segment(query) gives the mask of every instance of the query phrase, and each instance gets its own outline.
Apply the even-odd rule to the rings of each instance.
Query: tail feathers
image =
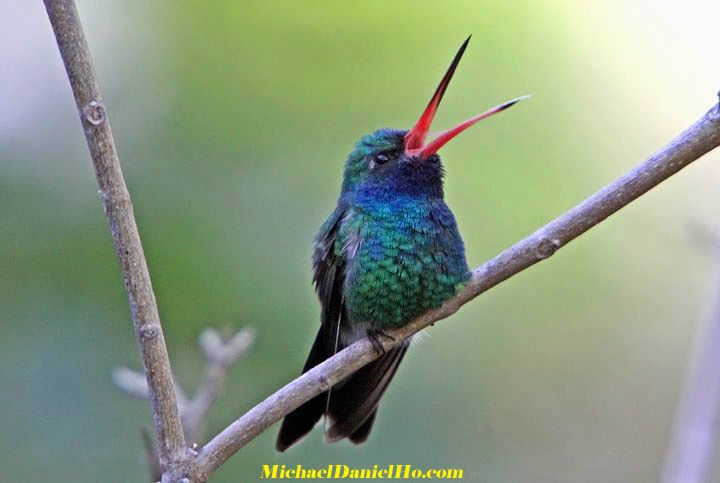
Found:
[[[325,412],[328,392],[326,391],[306,402],[292,412],[284,417],[276,442],[276,450],[282,452],[310,432],[321,417]],[[330,356],[323,342],[323,334],[322,329],[318,334],[314,342],[309,355],[302,372],[304,373],[322,362]]]
[[[277,451],[282,452],[309,433],[324,413],[326,404],[327,392],[317,396],[304,404],[284,418],[275,445]]]
[[[407,350],[410,342],[406,342],[388,351],[382,356],[359,370],[345,381],[342,386],[333,390],[328,407],[328,416],[332,423],[326,434],[326,441],[334,442],[347,437],[354,443],[360,443],[366,440],[373,424],[378,404],[380,399],[394,375]]]
[[[276,449],[282,452],[309,433],[324,414],[332,424],[326,432],[326,441],[333,442],[346,438],[356,445],[367,440],[375,419],[379,401],[395,373],[409,346],[409,342],[405,341],[400,345],[388,351],[384,355],[362,368],[342,382],[333,387],[328,398],[328,392],[323,392],[284,417],[276,442]],[[327,351],[323,342],[323,334],[321,329],[312,347],[304,368],[303,374],[331,356],[332,352]]]
[[[359,444],[364,443],[367,439],[374,422],[377,412],[377,407],[372,413],[358,429],[348,436],[348,438],[351,442],[355,444]]]

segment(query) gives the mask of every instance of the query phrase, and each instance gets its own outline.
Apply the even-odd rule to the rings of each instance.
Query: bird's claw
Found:
[[[381,356],[387,352],[379,338],[383,337],[390,340],[393,342],[397,341],[394,337],[383,330],[377,328],[367,329],[367,335],[375,351]]]

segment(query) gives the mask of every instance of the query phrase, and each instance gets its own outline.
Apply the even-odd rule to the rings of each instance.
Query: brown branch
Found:
[[[123,177],[106,110],[102,100],[89,50],[73,0],[44,0],[45,5],[67,73],[77,106],[95,171],[101,199],[108,219],[128,298],[137,341],[139,346],[147,380],[154,418],[161,467],[165,471],[186,459],[189,453],[186,446],[178,410],[169,360],[158,311],[144,254],[134,216],[130,197]]]
[[[720,106],[716,105],[694,124],[663,148],[634,169],[567,212],[474,270],[471,280],[465,289],[438,309],[429,311],[409,324],[390,333],[396,340],[385,339],[383,344],[386,350],[408,337],[439,320],[452,315],[463,305],[487,290],[536,263],[549,257],[568,243],[702,156],[720,144]],[[236,452],[275,422],[307,400],[322,392],[376,358],[377,354],[368,340],[360,340],[288,384],[260,403],[227,427],[200,450],[195,463],[195,479],[202,481]]]

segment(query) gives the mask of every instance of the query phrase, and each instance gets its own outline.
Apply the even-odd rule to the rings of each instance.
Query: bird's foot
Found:
[[[383,337],[392,341],[395,342],[395,338],[383,330],[378,328],[367,329],[367,335],[373,347],[378,354],[382,356],[387,352],[379,338]]]

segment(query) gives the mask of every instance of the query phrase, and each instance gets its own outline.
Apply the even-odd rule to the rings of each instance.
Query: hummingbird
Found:
[[[475,116],[440,134],[427,144],[426,138],[439,105],[469,41],[469,36],[459,49],[421,116],[410,130],[383,128],[361,138],[345,162],[343,180],[337,206],[320,228],[315,238],[312,261],[314,285],[321,304],[321,324],[302,372],[306,372],[352,343],[368,336],[380,357],[285,416],[276,441],[276,449],[282,452],[309,433],[321,417],[325,415],[325,438],[330,443],[346,438],[356,444],[366,441],[375,420],[379,402],[409,347],[411,341],[405,340],[386,352],[379,340],[388,330],[403,326],[426,311],[440,306],[465,286],[471,275],[466,259],[464,245],[453,214],[444,201],[443,181],[444,171],[438,150],[460,133],[479,121],[511,107],[525,96],[506,102]]]

